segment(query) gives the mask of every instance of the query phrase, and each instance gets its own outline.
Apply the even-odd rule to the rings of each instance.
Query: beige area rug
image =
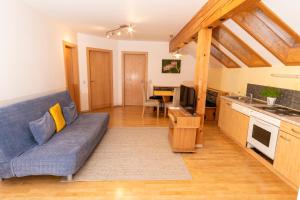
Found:
[[[187,180],[191,179],[191,175],[185,165],[181,155],[172,152],[168,140],[168,128],[141,127],[143,128],[110,128],[103,139],[82,169],[74,176],[74,181],[94,181],[117,180]]]

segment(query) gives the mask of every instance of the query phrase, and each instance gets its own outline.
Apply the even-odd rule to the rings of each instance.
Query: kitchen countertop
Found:
[[[249,103],[242,102],[236,99],[233,99],[227,96],[222,96],[221,98],[231,101],[235,103],[249,108],[255,111],[268,115],[281,120],[292,124],[298,126],[300,126],[300,117],[286,116],[282,116],[269,112],[266,111],[258,108],[256,107],[262,107],[267,105],[265,104],[253,103],[249,104]]]

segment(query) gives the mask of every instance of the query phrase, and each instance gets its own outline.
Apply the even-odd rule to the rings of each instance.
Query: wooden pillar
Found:
[[[196,58],[195,74],[194,81],[196,88],[198,98],[197,101],[197,106],[196,111],[201,117],[201,124],[197,134],[196,142],[197,146],[202,146],[204,142],[203,139],[203,131],[204,121],[205,107],[206,97],[207,85],[208,73],[208,69],[210,54],[211,45],[212,33],[212,29],[204,28],[202,28],[198,33],[197,51]]]

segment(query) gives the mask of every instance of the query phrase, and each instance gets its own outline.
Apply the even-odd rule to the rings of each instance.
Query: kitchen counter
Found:
[[[264,110],[257,108],[260,107],[266,106],[266,103],[261,103],[255,102],[257,103],[251,103],[243,102],[237,99],[230,98],[229,96],[222,96],[221,98],[231,101],[235,103],[249,108],[255,111],[268,115],[281,120],[292,124],[298,126],[300,126],[300,117],[288,116],[281,116]]]

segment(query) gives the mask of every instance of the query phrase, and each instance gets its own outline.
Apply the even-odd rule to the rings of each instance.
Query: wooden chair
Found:
[[[174,91],[173,98],[172,102],[166,103],[164,105],[164,117],[166,117],[168,108],[171,107],[178,107],[180,103],[180,88],[174,88]]]
[[[144,118],[145,108],[146,107],[156,107],[157,111],[157,118],[159,118],[159,114],[160,102],[157,100],[151,99],[147,99],[147,97],[144,85],[142,85],[141,90],[142,90],[143,100],[143,105],[142,118]]]

